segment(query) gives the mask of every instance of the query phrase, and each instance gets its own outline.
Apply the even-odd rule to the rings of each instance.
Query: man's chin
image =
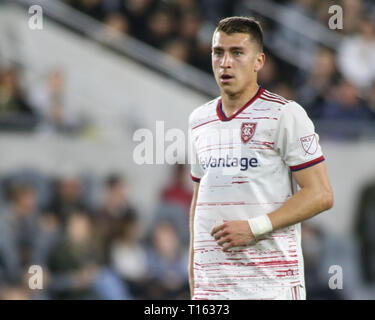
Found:
[[[231,96],[236,94],[237,91],[235,90],[233,86],[227,85],[222,85],[221,87],[220,85],[221,92],[226,94],[227,95]]]

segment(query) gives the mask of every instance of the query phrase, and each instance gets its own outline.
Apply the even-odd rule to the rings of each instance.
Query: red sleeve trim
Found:
[[[291,171],[296,171],[304,169],[310,167],[319,163],[325,160],[324,156],[322,156],[314,160],[298,165],[294,166],[290,166]]]
[[[201,179],[199,178],[194,177],[191,173],[190,175],[191,177],[194,182],[198,182],[199,183]]]

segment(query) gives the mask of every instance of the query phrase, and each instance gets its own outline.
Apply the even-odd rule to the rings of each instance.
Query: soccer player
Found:
[[[220,89],[221,96],[194,110],[189,119],[189,130],[193,159],[191,167],[191,175],[194,182],[194,192],[190,215],[190,230],[191,234],[189,274],[192,299],[306,299],[300,222],[332,207],[333,195],[318,137],[314,130],[314,126],[304,110],[298,103],[286,99],[259,86],[257,82],[257,74],[266,62],[263,50],[263,37],[260,24],[252,18],[240,17],[231,17],[221,20],[214,33],[212,43],[212,64],[215,78]]]

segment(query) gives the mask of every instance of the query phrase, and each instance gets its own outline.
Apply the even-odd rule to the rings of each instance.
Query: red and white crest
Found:
[[[241,139],[244,144],[245,144],[250,141],[254,134],[256,129],[257,123],[255,123],[243,122],[241,126]]]
[[[315,153],[317,150],[317,145],[318,147],[316,135],[314,134],[308,136],[300,138],[301,143],[304,151],[309,154],[315,154]]]

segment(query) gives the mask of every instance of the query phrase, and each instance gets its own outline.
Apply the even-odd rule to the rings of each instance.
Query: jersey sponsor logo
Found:
[[[228,154],[225,159],[224,157],[215,158],[211,156],[207,159],[208,158],[201,158],[200,161],[201,165],[204,170],[210,167],[214,168],[219,167],[228,167],[226,168],[233,167],[240,167],[241,172],[242,171],[246,171],[250,167],[254,168],[259,166],[258,165],[258,160],[255,158],[248,158],[244,157],[240,158],[236,157],[230,157]]]
[[[314,134],[300,138],[301,143],[304,151],[308,154],[313,155],[317,150],[318,145],[316,135]]]
[[[241,139],[244,144],[248,143],[250,141],[254,134],[256,129],[257,123],[255,123],[243,122],[241,126]]]

